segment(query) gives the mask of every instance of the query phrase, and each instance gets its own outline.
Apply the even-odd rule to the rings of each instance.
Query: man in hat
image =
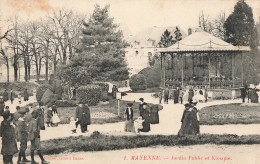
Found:
[[[10,111],[5,111],[3,112],[3,116],[4,120],[1,122],[0,133],[0,137],[2,137],[2,144],[1,153],[3,156],[3,163],[6,164],[12,164],[13,162],[13,160],[12,159],[14,154],[18,152],[15,134],[15,130],[12,124],[12,116],[10,113]]]
[[[29,124],[28,127],[28,140],[32,141],[31,142],[31,163],[34,164],[38,164],[34,159],[34,151],[37,150],[39,156],[42,162],[42,164],[47,164],[50,162],[45,161],[41,152],[40,139],[40,131],[41,127],[39,126],[38,115],[38,110],[34,110],[31,114],[32,114],[32,119]]]
[[[169,93],[169,89],[167,85],[164,91],[164,103],[167,103],[168,105]]]
[[[79,102],[79,106],[76,109],[76,121],[80,124],[81,128],[81,132],[84,133],[88,132],[87,131],[87,126],[91,124],[90,111],[87,105],[86,105],[81,102]]]
[[[245,100],[246,94],[246,89],[247,88],[243,87],[241,89],[241,95],[242,101],[244,104]]]
[[[28,101],[29,99],[29,94],[26,88],[24,91],[24,101]]]
[[[28,127],[26,122],[24,118],[25,118],[26,111],[25,109],[21,109],[20,111],[19,109],[19,112],[21,116],[18,120],[17,123],[17,129],[18,135],[17,140],[20,141],[20,149],[18,157],[18,162],[17,162],[18,164],[26,162],[30,162],[30,161],[26,159],[25,152],[27,148],[28,131]],[[23,159],[21,162],[21,157],[23,157]]]

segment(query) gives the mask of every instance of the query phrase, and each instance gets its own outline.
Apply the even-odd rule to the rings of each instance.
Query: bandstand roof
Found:
[[[234,46],[206,32],[195,32],[180,41],[171,46],[167,48],[159,48],[158,47],[157,52],[174,53],[181,53],[204,52],[235,52],[250,51],[250,47],[240,46]]]

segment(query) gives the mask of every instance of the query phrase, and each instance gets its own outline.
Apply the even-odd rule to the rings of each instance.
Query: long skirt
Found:
[[[140,130],[143,132],[149,132],[150,130],[150,122],[149,122],[145,120],[142,125],[143,125],[143,129]]]
[[[133,128],[134,129],[133,125],[134,126],[133,120],[126,120],[125,123],[124,131],[127,132],[132,132]]]
[[[151,112],[150,119],[151,124],[158,124],[159,122],[159,117],[158,112]]]

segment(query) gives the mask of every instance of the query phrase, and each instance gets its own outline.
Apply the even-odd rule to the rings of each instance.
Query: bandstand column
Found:
[[[232,86],[234,89],[235,84],[234,86],[234,53],[232,53],[232,65],[231,63],[232,69]]]
[[[210,51],[208,54],[208,63],[209,61],[208,66],[208,75],[209,85],[209,89],[211,85],[210,84],[210,68],[211,64],[210,57]]]
[[[244,67],[243,63],[244,65],[243,60],[243,53],[241,51],[241,61],[242,63],[241,72],[242,86],[244,86],[244,82],[243,84],[244,80]]]
[[[182,74],[181,79],[182,89],[184,86],[184,59],[183,55],[187,55],[185,54],[181,54],[182,62]]]

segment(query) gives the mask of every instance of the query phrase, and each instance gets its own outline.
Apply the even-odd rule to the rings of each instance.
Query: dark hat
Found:
[[[127,103],[127,105],[131,107],[133,104],[134,103]]]
[[[26,109],[22,109],[18,111],[18,113],[22,114],[22,115],[26,113]]]
[[[188,107],[190,107],[190,105],[191,104],[187,103],[183,106]]]
[[[10,116],[10,111],[4,111],[2,115],[4,119],[8,119]]]
[[[4,107],[7,109],[9,109],[9,106]]]
[[[141,101],[145,100],[143,98],[139,98],[140,102]]]
[[[20,106],[16,106],[16,110],[20,110]]]
[[[33,118],[37,118],[38,116],[38,111],[36,110],[34,110],[31,114]]]

